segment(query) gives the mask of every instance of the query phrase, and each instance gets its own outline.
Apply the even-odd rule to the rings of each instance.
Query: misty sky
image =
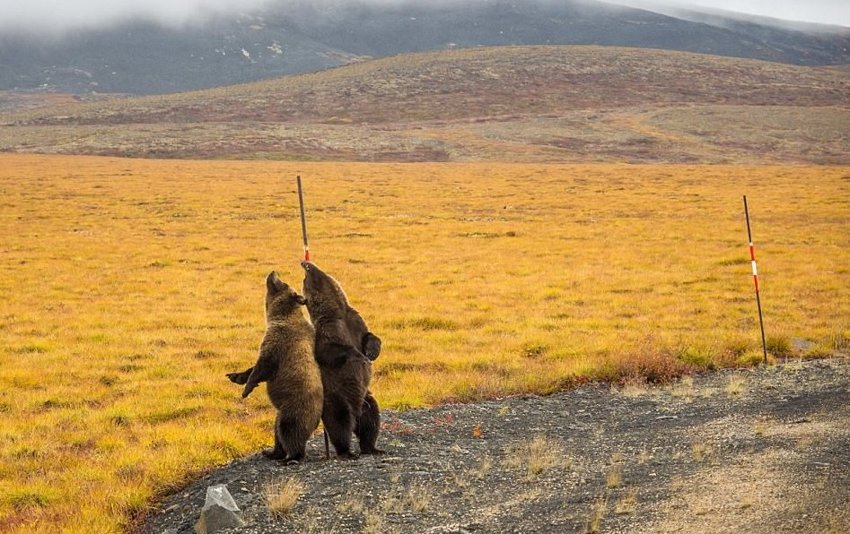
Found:
[[[0,27],[9,27],[38,30],[45,29],[62,29],[106,24],[132,16],[142,15],[177,24],[184,22],[203,10],[245,10],[264,3],[269,0],[0,0]],[[607,0],[611,3],[638,5],[663,2],[669,4],[688,6],[699,5],[793,20],[797,20],[850,26],[850,0]],[[380,3],[390,3],[395,0],[371,0]]]
[[[664,4],[685,7],[707,7],[797,21],[814,22],[846,26],[850,27],[850,0],[605,0],[611,3],[615,3],[640,7],[655,4]]]

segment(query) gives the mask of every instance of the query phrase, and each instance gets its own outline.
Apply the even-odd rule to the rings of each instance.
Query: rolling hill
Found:
[[[732,14],[681,12],[664,14],[618,6],[592,0],[532,0],[521,2],[502,0],[438,1],[423,5],[412,2],[309,0],[278,0],[261,9],[235,14],[205,15],[185,25],[166,25],[149,20],[134,19],[107,26],[75,30],[61,35],[44,34],[24,29],[0,30],[0,91],[43,91],[73,93],[164,94],[272,78],[282,75],[317,71],[366,59],[430,50],[521,45],[599,45],[667,49],[805,65],[850,64],[850,29],[819,25],[795,26],[770,19],[741,19]]]
[[[606,47],[540,46],[482,48],[411,54],[360,63],[321,72],[188,93],[111,100],[13,113],[0,128],[0,151],[185,158],[255,158],[378,161],[474,161],[773,162],[848,163],[850,144],[850,73],[843,69],[806,67],[670,51]]]

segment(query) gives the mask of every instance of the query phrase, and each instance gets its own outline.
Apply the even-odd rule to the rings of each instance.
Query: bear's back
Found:
[[[278,410],[315,412],[320,414],[323,394],[320,372],[313,353],[314,343],[314,330],[308,321],[299,313],[297,317],[284,321],[276,321],[269,324],[263,343],[275,352],[278,363],[276,372],[269,380],[267,386],[268,395],[272,403]]]

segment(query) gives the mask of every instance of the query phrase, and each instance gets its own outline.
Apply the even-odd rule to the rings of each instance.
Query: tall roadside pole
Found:
[[[747,199],[745,194],[743,198],[748,237],[750,258],[751,258],[752,271],[755,289],[759,320],[761,334],[763,353],[763,363],[767,364],[768,360],[767,358],[766,341],[761,301],[760,296],[760,288],[758,278],[757,264],[755,256],[755,250],[753,241]]]
[[[303,198],[301,176],[297,174],[297,186],[300,209],[300,213],[302,232],[304,251],[304,261],[310,261],[310,254],[308,242],[306,223],[305,208]]]

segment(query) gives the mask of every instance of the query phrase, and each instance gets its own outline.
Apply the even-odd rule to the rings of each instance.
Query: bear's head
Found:
[[[297,309],[300,306],[306,304],[305,298],[292,289],[289,285],[280,280],[276,272],[272,271],[267,277],[266,282],[267,289],[265,303],[266,316],[268,321],[287,316]]]
[[[321,317],[333,316],[345,311],[349,307],[346,295],[339,283],[329,275],[324,272],[311,262],[305,261],[301,264],[306,274],[303,283],[303,292],[306,299],[309,314],[314,320]]]

